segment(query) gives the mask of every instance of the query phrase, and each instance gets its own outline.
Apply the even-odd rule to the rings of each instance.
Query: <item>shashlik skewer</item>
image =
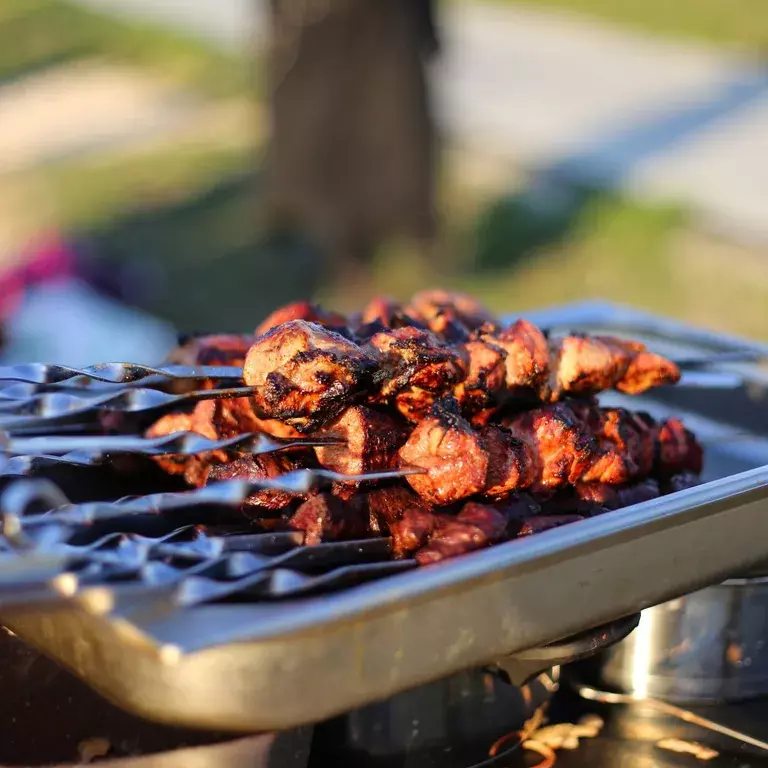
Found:
[[[364,406],[353,406],[323,430],[313,434],[313,438],[334,439],[337,443],[292,452],[304,462],[345,474],[359,474],[397,468],[420,469],[424,472],[410,476],[407,483],[427,502],[438,505],[451,504],[476,495],[498,500],[520,490],[531,489],[542,497],[565,487],[617,486],[653,476],[663,479],[685,472],[700,473],[703,449],[676,418],[657,423],[645,414],[619,409],[603,409],[589,401],[574,400],[550,405],[507,418],[502,424],[475,429],[462,417],[452,397],[434,405],[431,414],[408,433],[404,423],[379,410]],[[149,437],[180,431],[195,431],[210,439],[225,438],[254,429],[249,400],[200,402],[192,414],[166,415],[149,430]],[[205,484],[212,466],[230,461],[226,451],[216,451],[191,457],[162,456],[155,459],[171,474],[183,474],[192,485]],[[262,470],[273,459],[242,457],[241,465],[253,472]],[[348,499],[358,488],[341,485],[337,494]]]
[[[457,395],[469,416],[484,412],[478,423],[483,423],[510,398],[552,403],[573,395],[587,395],[611,388],[634,395],[656,386],[678,382],[681,373],[672,361],[645,349],[642,344],[606,337],[574,336],[549,341],[538,328],[523,319],[503,330],[482,326],[472,338],[460,344],[446,344],[431,332],[412,327],[385,330],[374,334],[363,346],[318,324],[293,319],[256,338],[246,357],[243,374],[245,383],[255,388],[256,403],[265,417],[282,420],[301,432],[313,431],[354,403],[364,401],[393,404],[402,415],[414,422],[421,420],[435,401],[448,392]],[[501,377],[501,364],[505,365],[503,383]]]
[[[346,502],[326,492],[311,497],[300,505],[287,524],[291,530],[303,532],[305,544],[312,545],[320,542],[374,536],[391,536],[394,557],[413,557],[422,565],[434,563],[507,540],[529,536],[615,509],[658,497],[661,493],[660,485],[651,479],[618,488],[608,487],[610,494],[600,495],[596,487],[591,488],[591,497],[562,499],[556,507],[550,501],[540,505],[531,495],[517,494],[499,503],[468,501],[457,509],[435,507],[403,486],[386,487],[358,494]],[[676,479],[680,490],[696,483],[696,478],[679,475]]]
[[[460,414],[452,397],[434,405],[429,417],[416,426],[399,452],[400,465],[423,468],[425,473],[409,476],[408,482],[419,495],[435,504],[450,504],[478,494],[491,498],[500,498],[512,492],[530,488],[539,493],[550,493],[568,485],[595,483],[617,485],[643,479],[653,472],[661,478],[685,472],[697,474],[701,471],[702,449],[691,433],[675,418],[657,425],[650,417],[619,409],[602,409],[588,402],[556,403],[519,414],[498,425],[476,430]]]

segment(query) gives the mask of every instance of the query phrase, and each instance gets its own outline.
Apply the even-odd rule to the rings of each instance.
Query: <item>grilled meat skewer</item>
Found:
[[[430,415],[407,434],[404,424],[383,412],[364,406],[352,406],[316,436],[340,438],[342,443],[314,448],[318,465],[348,475],[405,467],[419,467],[426,471],[406,480],[429,504],[446,505],[477,494],[496,500],[527,487],[545,495],[567,486],[624,485],[653,475],[662,480],[685,472],[697,474],[701,471],[702,449],[693,436],[676,418],[658,424],[646,415],[621,409],[604,409],[589,401],[556,403],[506,418],[502,424],[475,429],[461,416],[455,398],[448,397],[433,406]],[[194,431],[213,440],[260,430],[264,423],[254,415],[248,398],[198,403],[192,414],[174,414],[163,417],[146,433],[152,437],[183,431]],[[207,476],[201,466],[228,462],[227,452],[218,451],[192,457],[158,456],[155,460],[171,474],[185,474],[187,481],[197,486]],[[339,493],[348,499],[358,486],[339,486]]]
[[[622,484],[646,477],[654,470],[659,477],[667,477],[685,472],[697,474],[701,471],[702,449],[693,436],[678,420],[670,419],[657,426],[651,419],[619,409],[601,409],[593,404],[575,402],[572,409],[567,403],[556,403],[526,412],[504,421],[503,427],[491,426],[476,431],[459,413],[455,400],[449,397],[435,404],[428,417],[415,428],[399,452],[401,466],[421,467],[425,473],[409,476],[406,480],[420,496],[435,504],[448,504],[480,493],[495,498],[530,487],[537,492],[549,492],[579,483]]]
[[[582,396],[613,388],[634,395],[655,386],[678,382],[681,372],[672,362],[645,349],[644,345],[603,336],[571,336],[549,341],[539,329],[523,319],[502,330],[487,323],[455,343],[447,343],[446,337],[410,325],[373,332],[360,346],[345,336],[306,320],[290,320],[257,337],[244,362],[244,381],[256,388],[256,404],[264,417],[281,420],[302,432],[316,430],[353,402],[391,403],[408,421],[417,422],[425,418],[432,405],[445,394],[453,394],[473,423],[486,424],[507,400],[553,403],[574,395]]]

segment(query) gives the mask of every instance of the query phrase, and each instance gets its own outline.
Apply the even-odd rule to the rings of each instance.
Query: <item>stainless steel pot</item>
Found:
[[[639,698],[652,698],[681,703],[734,702],[768,694],[768,577],[734,579],[644,611],[638,628],[627,639],[605,651],[599,659],[598,681],[602,687],[621,691]]]

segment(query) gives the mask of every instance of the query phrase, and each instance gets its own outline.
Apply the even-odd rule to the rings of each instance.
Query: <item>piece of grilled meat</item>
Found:
[[[301,436],[298,431],[278,420],[260,418],[256,413],[251,398],[243,397],[239,398],[224,398],[217,400],[200,401],[195,407],[194,430],[216,439],[224,438],[246,433],[262,433],[278,438],[296,438]],[[212,429],[201,430],[205,424],[210,424]]]
[[[453,393],[463,412],[475,425],[487,423],[502,403],[505,388],[507,351],[488,340],[474,339],[456,348],[464,365],[464,376],[460,382],[453,387]]]
[[[177,433],[181,433],[193,431],[193,419],[191,413],[171,413],[163,416],[147,429],[144,437],[151,438],[162,437]],[[165,454],[167,455],[154,456],[153,460],[167,473],[173,475],[183,475],[189,461],[189,456],[177,454]]]
[[[537,327],[525,320],[520,320],[500,331],[481,332],[483,340],[502,348],[506,353],[506,388],[510,397],[545,401],[557,401],[567,396],[591,394],[610,389],[617,389],[629,394],[638,394],[656,386],[676,383],[680,377],[680,371],[676,365],[662,356],[649,352],[642,344],[604,336],[573,335],[549,341]]]
[[[488,455],[480,435],[460,414],[456,400],[447,396],[433,406],[428,417],[417,425],[399,452],[401,466],[423,468],[425,472],[408,476],[407,481],[420,496],[430,502],[439,505],[449,504],[481,492],[485,487],[488,464]]]
[[[283,475],[301,468],[302,465],[295,456],[284,453],[276,453],[257,456],[243,456],[225,463],[210,464],[207,468],[204,485],[223,480],[243,480],[254,481],[278,479]],[[266,489],[254,491],[245,501],[242,508],[243,513],[249,517],[257,517],[263,514],[265,510],[276,511],[284,509],[300,496],[280,490]]]
[[[550,383],[552,399],[558,399],[565,394],[589,394],[610,389],[615,389],[630,394],[638,394],[657,386],[676,383],[680,377],[680,370],[674,363],[659,355],[649,352],[643,344],[606,336],[572,335],[552,342]]]
[[[427,544],[417,551],[414,556],[420,565],[426,565],[490,546],[507,538],[508,520],[504,514],[489,506],[469,501],[457,515],[437,515],[435,528]]]
[[[209,415],[214,405],[214,401],[201,401],[192,412],[171,414],[162,417],[145,431],[145,436],[149,438],[164,436],[180,432],[194,432],[212,440],[220,438]],[[152,460],[166,472],[173,475],[182,475],[188,484],[198,487],[204,485],[210,468],[214,464],[226,461],[228,457],[224,451],[208,451],[194,455],[170,454],[153,456]]]
[[[538,476],[533,486],[535,490],[551,490],[578,481],[599,455],[598,445],[584,424],[565,403],[556,403],[506,418],[502,423],[516,439],[530,444],[538,458],[539,466]]]
[[[459,354],[439,341],[433,333],[412,327],[405,327],[383,331],[372,336],[365,348],[378,363],[376,378],[379,387],[374,399],[381,402],[392,402],[401,414],[410,421],[419,421],[428,413],[436,399],[465,377],[464,362]]]
[[[184,341],[167,356],[166,363],[190,366],[231,366],[238,367],[242,366],[248,351],[254,340],[253,336],[241,334],[212,334],[191,337]]]
[[[374,360],[354,343],[334,332],[303,320],[293,320],[276,327],[256,339],[247,355],[244,367],[244,381],[255,388],[254,402],[263,417],[282,421],[302,433],[315,431],[337,416],[361,394],[370,381],[375,365]]]
[[[265,422],[254,415],[249,398],[235,398],[231,399],[207,400],[198,402],[190,413],[170,414],[162,417],[144,433],[149,438],[162,436],[180,432],[194,432],[212,440],[224,439],[244,434],[264,431]],[[183,474],[189,484],[198,487],[205,485],[211,466],[228,462],[232,458],[225,450],[208,451],[191,456],[173,454],[154,456],[153,460],[169,474]],[[293,437],[298,434],[278,421],[277,437]]]
[[[255,330],[255,336],[259,336],[284,323],[294,320],[302,320],[318,324],[327,328],[335,329],[347,327],[348,322],[346,317],[338,313],[327,311],[316,305],[306,301],[298,301],[279,308],[270,314]]]
[[[531,443],[514,437],[509,431],[493,425],[489,425],[480,431],[482,443],[488,457],[486,476],[482,492],[488,498],[499,499],[509,496],[512,492],[529,487],[536,482],[539,476],[539,459]]]
[[[325,541],[348,540],[367,538],[370,534],[366,521],[357,505],[344,501],[328,493],[321,493],[312,496],[301,504],[289,520],[289,527],[304,534],[304,544],[311,547]]]
[[[431,330],[449,340],[458,340],[466,337],[469,332],[476,330],[485,324],[495,325],[497,321],[493,314],[479,302],[467,294],[435,289],[420,292],[413,296],[410,302],[405,308],[406,313],[426,323]]]
[[[599,448],[599,453],[582,475],[581,481],[587,483],[602,483],[617,484],[626,483],[635,478],[648,476],[653,467],[656,435],[655,425],[646,422],[624,409],[607,409],[598,407],[594,401],[569,401],[569,406],[574,413],[584,424],[589,432],[596,440]]]
[[[434,530],[436,522],[433,506],[402,485],[374,489],[363,495],[365,506],[367,510],[369,529],[374,533],[392,537],[394,556],[399,558],[406,556],[423,545]]]
[[[387,414],[369,407],[359,405],[348,408],[343,414],[316,435],[320,437],[338,438],[342,443],[315,447],[315,453],[321,466],[340,473],[350,475],[393,469],[397,463],[397,451],[405,441],[407,433],[403,425]]]
[[[657,451],[655,472],[660,479],[666,480],[676,475],[699,475],[703,468],[703,449],[696,439],[692,432],[686,429],[683,423],[678,418],[668,418],[658,426],[657,436]]]
[[[510,397],[536,400],[547,399],[547,386],[549,374],[549,345],[546,337],[536,326],[522,318],[503,330],[483,332],[481,338],[488,343],[497,346],[506,352],[505,363],[505,386]]]

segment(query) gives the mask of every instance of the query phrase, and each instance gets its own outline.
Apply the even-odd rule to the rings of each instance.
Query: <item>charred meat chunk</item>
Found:
[[[369,381],[375,365],[374,361],[355,344],[334,332],[302,320],[295,320],[274,328],[258,338],[248,352],[244,367],[244,381],[255,388],[254,401],[264,419],[279,419],[302,433],[314,431],[339,414],[360,394]]]
[[[565,484],[572,484],[579,480],[598,454],[598,447],[584,425],[564,403],[556,403],[510,417],[503,422],[513,436],[531,445],[538,458],[539,476],[533,487],[537,490],[555,489]]]
[[[662,479],[670,478],[676,475],[689,473],[695,475],[699,475],[703,467],[703,449],[696,439],[692,432],[686,429],[682,422],[676,418],[668,418],[658,427],[658,436],[656,473]]]
[[[529,487],[538,477],[538,462],[537,457],[529,443],[514,437],[508,431],[496,426],[488,426],[481,430],[481,439],[488,456],[488,464],[485,485],[483,492],[485,496],[497,499],[504,498],[514,491]]]
[[[444,393],[450,391],[454,384],[464,377],[463,361],[455,351],[440,343],[432,333],[412,327],[405,327],[374,334],[366,347],[378,361],[379,367],[376,377],[379,388],[375,400],[383,402],[392,401],[399,413],[412,422],[417,422],[426,417],[435,401]]]
[[[616,389],[630,395],[640,394],[648,390],[659,386],[675,384],[680,380],[681,374],[680,370],[676,364],[664,357],[646,350],[641,350],[634,355],[626,371],[620,380],[615,385]]]
[[[651,471],[653,463],[655,433],[625,409],[603,409],[594,404],[575,401],[569,403],[569,407],[583,422],[588,431],[596,440],[599,450],[598,455],[583,474],[581,480],[587,482],[619,484],[626,483],[634,478],[647,476]]]
[[[211,465],[205,479],[205,484],[225,480],[246,480],[250,481],[273,480],[283,475],[300,468],[294,457],[278,453],[258,456],[246,456],[224,463]],[[256,517],[265,510],[275,511],[288,507],[298,496],[281,490],[265,489],[256,491],[247,498],[243,505],[243,513],[250,517]]]
[[[457,327],[462,327],[470,331],[475,330],[485,324],[495,324],[496,320],[492,313],[479,302],[467,294],[456,292],[450,292],[438,289],[422,291],[413,296],[410,302],[406,307],[406,313],[425,321],[433,332],[442,333],[452,323]]]
[[[505,364],[505,384],[509,394],[516,397],[541,398],[547,384],[549,372],[549,347],[547,339],[539,329],[528,321],[521,319],[502,331],[483,335],[482,339],[500,348],[506,353]]]
[[[485,487],[488,464],[488,457],[480,436],[460,414],[455,399],[448,397],[434,405],[429,416],[415,427],[399,454],[401,466],[422,468],[425,472],[406,476],[407,481],[420,496],[430,502],[439,505],[449,504],[480,492]]]
[[[432,333],[411,327],[382,331],[371,338],[366,348],[376,359],[379,365],[378,375],[381,398],[387,399],[406,388],[416,388],[432,392],[446,392],[464,376],[462,361],[454,351],[439,342]]]
[[[321,466],[343,474],[352,475],[391,469],[397,465],[397,451],[406,440],[406,429],[390,416],[368,407],[359,405],[350,407],[338,418],[316,435],[320,437],[338,438],[342,443],[315,447],[315,453]]]
[[[216,334],[198,336],[190,338],[170,353],[166,361],[171,364],[191,366],[231,366],[238,367],[243,365],[247,353],[254,340],[253,336],[238,334]]]
[[[364,519],[355,507],[328,493],[322,493],[313,496],[301,504],[289,521],[289,528],[304,533],[304,544],[311,546],[327,541],[358,539],[367,537],[368,531]]]
[[[677,382],[680,377],[679,368],[665,357],[647,351],[643,344],[606,336],[593,336],[582,335],[566,337],[558,340],[553,344],[552,388],[555,395],[592,393],[614,388],[629,394],[639,394],[653,387]]]
[[[255,330],[255,335],[260,336],[280,325],[295,320],[302,320],[318,324],[327,328],[344,328],[347,324],[347,318],[340,314],[326,311],[316,305],[306,301],[298,301],[279,308],[270,314]]]
[[[369,528],[373,533],[392,536],[393,556],[400,558],[416,550],[424,544],[435,528],[436,520],[432,506],[404,486],[393,486],[371,490],[365,496],[365,504],[368,514]]]
[[[463,379],[454,386],[453,393],[459,403],[462,410],[467,415],[483,414],[486,421],[499,404],[505,386],[507,353],[499,346],[488,341],[477,339],[466,343],[458,349],[463,359],[466,373]]]
[[[490,546],[505,539],[507,535],[508,520],[505,516],[491,507],[474,502],[466,503],[457,516],[439,515],[436,530],[426,545],[416,552],[415,559],[422,565],[430,564]]]

